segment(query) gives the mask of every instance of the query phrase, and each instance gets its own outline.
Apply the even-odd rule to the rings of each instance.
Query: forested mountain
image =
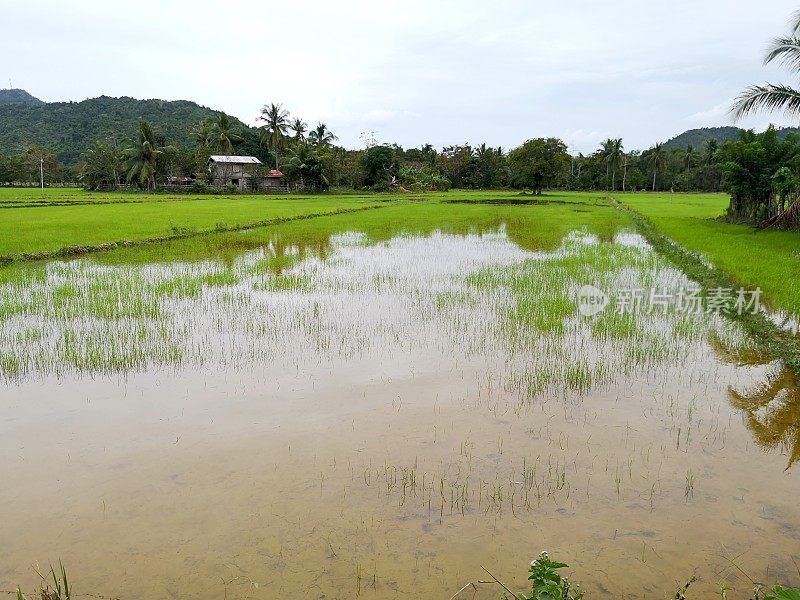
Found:
[[[10,104],[33,105],[40,105],[44,103],[24,90],[11,88],[13,89],[0,89],[0,105]]]
[[[166,184],[170,178],[203,175],[210,154],[256,155],[264,165],[280,167],[289,182],[299,182],[307,189],[324,189],[330,186],[387,190],[397,185],[414,190],[517,187],[538,192],[547,187],[573,189],[715,191],[726,189],[724,158],[732,152],[724,142],[739,140],[742,130],[733,126],[689,130],[665,143],[654,145],[643,152],[626,148],[621,138],[605,140],[591,155],[570,156],[563,140],[536,138],[510,150],[485,145],[451,145],[438,150],[429,144],[405,149],[395,144],[372,145],[365,149],[347,149],[336,144],[337,138],[323,122],[310,129],[301,116],[291,114],[280,104],[271,103],[262,108],[262,128],[247,127],[242,122],[190,101],[142,100],[104,96],[79,102],[27,104],[0,103],[0,183],[38,182],[43,169],[46,182],[80,181],[91,189],[117,186],[136,175],[138,184],[149,189]],[[162,150],[146,161],[146,179],[140,179],[137,164],[125,157],[145,155],[153,148]],[[37,100],[22,90],[5,90],[5,97],[31,102]],[[785,137],[793,129],[771,130],[765,140]],[[750,140],[754,133],[744,134]]]
[[[55,152],[61,162],[68,164],[76,163],[84,151],[95,141],[116,140],[122,142],[135,136],[140,119],[148,121],[160,137],[168,143],[193,146],[192,131],[203,119],[216,116],[218,112],[189,101],[138,100],[130,97],[101,97],[78,102],[27,104],[12,104],[0,102],[0,154],[18,153],[27,145],[43,146]],[[236,127],[245,127],[239,120],[232,119]],[[26,93],[21,90],[3,90]]]
[[[686,149],[689,145],[698,150],[702,148],[708,140],[715,139],[720,146],[727,141],[735,141],[739,139],[740,134],[743,130],[737,127],[731,126],[726,126],[722,127],[712,127],[688,130],[673,138],[663,144],[664,149],[669,150],[681,150]],[[786,128],[778,130],[781,138],[783,138],[791,132],[800,132],[800,128]]]
[[[726,126],[722,127],[712,127],[688,130],[672,138],[663,144],[665,150],[682,150],[691,144],[694,148],[701,149],[708,140],[713,139],[717,141],[720,145],[727,141],[734,141],[738,139],[741,131],[740,128],[732,126]]]

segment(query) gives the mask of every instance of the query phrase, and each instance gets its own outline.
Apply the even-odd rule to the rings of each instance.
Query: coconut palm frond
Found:
[[[734,120],[739,120],[758,110],[764,110],[772,112],[783,111],[787,116],[795,118],[800,116],[800,91],[784,85],[765,84],[760,86],[751,86],[747,88],[737,97],[731,110]]]
[[[294,139],[302,141],[306,138],[304,134],[308,131],[308,127],[306,123],[300,118],[295,118],[288,126],[289,130],[290,128],[294,134]]]
[[[800,9],[794,12],[790,21],[791,31],[795,34],[800,34]]]
[[[208,141],[211,146],[213,151],[228,155],[233,154],[235,145],[241,142],[243,138],[233,130],[234,126],[233,121],[224,113],[219,113],[215,121],[209,127],[207,134]]]
[[[764,65],[775,62],[793,71],[800,71],[800,36],[796,35],[775,38],[770,45],[764,58]]]
[[[261,144],[270,148],[274,154],[275,158],[275,167],[277,170],[279,164],[278,155],[278,150],[281,149],[283,138],[286,134],[290,124],[289,123],[290,114],[281,104],[272,103],[262,107],[260,119],[264,124],[261,128],[261,133],[260,138]]]
[[[310,132],[308,138],[311,143],[317,146],[327,146],[338,140],[338,137],[333,134],[327,127],[325,123],[320,122],[315,129]]]

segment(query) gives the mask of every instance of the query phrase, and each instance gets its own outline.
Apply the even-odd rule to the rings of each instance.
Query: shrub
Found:
[[[584,597],[579,585],[575,585],[575,592],[571,591],[571,585],[567,577],[562,578],[558,571],[569,565],[551,560],[546,552],[542,552],[537,559],[532,562],[529,570],[530,574],[528,578],[531,582],[531,591],[529,596],[522,594],[518,595],[519,600],[580,600]]]

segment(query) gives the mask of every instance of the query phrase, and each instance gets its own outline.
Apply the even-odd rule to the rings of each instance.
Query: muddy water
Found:
[[[502,228],[482,234],[399,236],[375,245],[356,231],[326,239],[324,253],[275,244],[242,253],[235,259],[106,266],[89,260],[51,264],[27,280],[3,284],[0,297],[7,307],[0,331],[6,357],[0,404],[0,589],[37,584],[31,565],[63,559],[78,592],[126,598],[451,598],[463,585],[489,579],[482,567],[522,591],[529,561],[544,549],[567,564],[592,597],[671,597],[676,587],[697,574],[696,597],[706,597],[725,583],[743,598],[751,586],[746,578],[800,584],[792,557],[800,558],[800,514],[797,503],[798,392],[796,379],[768,357],[746,355],[747,339],[718,316],[643,315],[606,335],[561,298],[570,298],[583,283],[611,287],[689,284],[631,234],[607,243],[576,233],[551,252],[529,252],[511,242]],[[100,282],[113,282],[115,308],[97,308],[87,300]],[[456,597],[497,598],[498,588],[477,582]],[[200,288],[178,277],[203,278]],[[603,265],[602,273],[579,265]]]

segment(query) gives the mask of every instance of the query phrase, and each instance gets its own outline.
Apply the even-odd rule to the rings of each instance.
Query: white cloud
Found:
[[[581,153],[585,155],[590,154],[600,146],[601,142],[612,136],[607,132],[579,130],[568,130],[560,136],[568,146],[570,153],[574,154]]]
[[[392,120],[400,113],[396,110],[380,109],[375,109],[366,113],[363,118],[365,122],[373,124],[382,124]]]
[[[311,124],[324,120],[345,145],[358,146],[361,131],[379,128],[381,139],[409,147],[428,142],[438,145],[469,142],[512,147],[536,135],[561,135],[580,151],[588,151],[604,137],[624,137],[626,148],[645,148],[691,127],[725,124],[726,103],[748,84],[780,79],[779,71],[763,69],[760,58],[767,41],[784,30],[795,0],[774,0],[756,7],[741,0],[669,0],[659,3],[636,0],[565,0],[556,4],[539,0],[509,0],[490,7],[477,0],[406,0],[330,2],[306,0],[285,3],[239,0],[224,6],[209,0],[154,1],[120,2],[42,0],[35,3],[13,3],[4,8],[3,34],[0,38],[0,75],[45,100],[78,100],[99,94],[188,99],[229,112],[250,123],[265,102],[279,102]],[[752,127],[784,119],[760,116],[746,122]]]
[[[706,110],[699,111],[687,117],[686,120],[692,127],[702,127],[728,125],[732,124],[731,119],[730,110],[734,99],[730,98]]]

